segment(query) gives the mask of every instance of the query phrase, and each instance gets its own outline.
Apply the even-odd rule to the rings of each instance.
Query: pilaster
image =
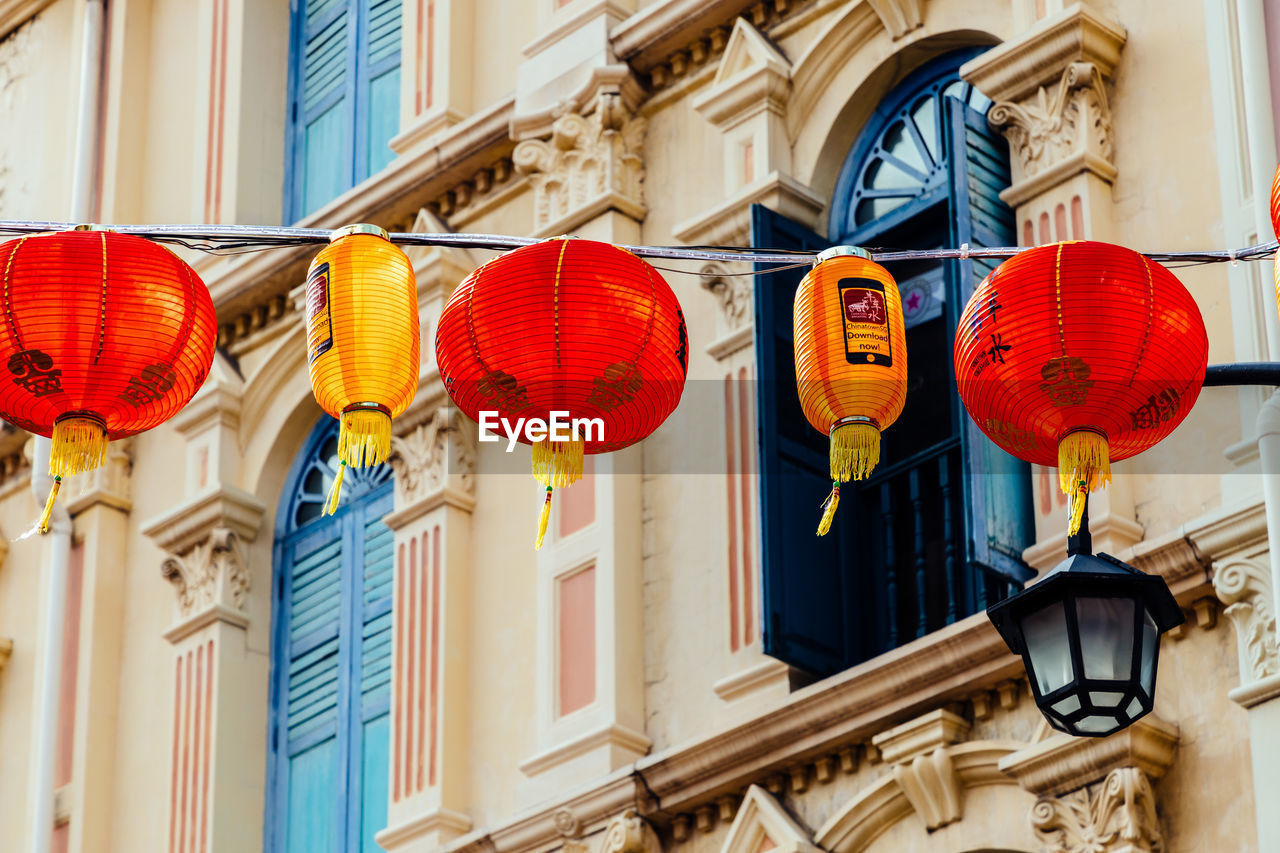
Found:
[[[112,818],[110,807],[115,781],[115,749],[123,614],[125,610],[126,536],[131,502],[132,438],[109,443],[106,464],[93,471],[67,479],[62,494],[73,520],[80,558],[80,610],[67,616],[69,620],[79,619],[74,718],[71,748],[71,783],[65,788],[65,803],[70,819],[69,850],[91,850],[95,839],[108,835]]]
[[[1006,136],[1010,144],[1012,183],[1000,196],[1015,210],[1019,245],[1030,246],[1065,240],[1091,239],[1108,240],[1112,232],[1112,183],[1116,177],[1114,132],[1107,89],[1126,39],[1125,28],[1085,3],[1054,7],[1021,35],[975,58],[961,68],[961,75],[994,101],[987,121]],[[1091,531],[1096,550],[1118,553],[1142,540],[1142,529],[1136,518],[1131,487],[1121,467],[1109,487],[1090,496]],[[1030,565],[1044,570],[1058,563],[1065,552],[1066,501],[1057,488],[1056,471],[1033,466],[1037,543],[1023,555]]]
[[[236,441],[242,384],[218,355],[208,382],[171,424],[186,441],[185,498],[168,511],[143,523],[139,529],[165,553],[159,573],[175,587],[174,621],[163,635],[173,645],[173,716],[170,805],[170,853],[194,853],[201,850],[250,849],[261,843],[261,829],[235,817],[235,809],[214,808],[216,804],[242,801],[245,790],[260,781],[262,755],[266,748],[266,710],[258,686],[267,683],[267,657],[249,650],[246,637],[250,621],[248,605],[252,574],[247,548],[257,537],[267,507],[255,496],[231,484],[238,481],[239,456]]]
[[[394,532],[396,554],[393,610],[391,728],[388,826],[376,838],[381,847],[393,851],[434,851],[471,829],[469,807],[470,693],[471,664],[467,649],[471,618],[471,514],[475,504],[475,427],[438,397],[421,420],[401,417],[396,424],[409,423],[409,430],[393,437],[390,462],[395,473],[394,511],[383,519]]]
[[[420,0],[404,3],[402,12],[401,133],[391,140],[391,148],[399,154],[406,154],[428,146],[434,138],[469,116],[473,110],[471,65],[476,45],[474,0]]]

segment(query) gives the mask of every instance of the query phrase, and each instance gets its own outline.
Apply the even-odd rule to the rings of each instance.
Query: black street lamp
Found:
[[[1102,737],[1123,729],[1152,710],[1161,633],[1185,622],[1185,616],[1162,578],[1142,572],[1106,554],[1092,555],[1086,510],[1080,534],[1068,540],[1068,558],[1032,586],[988,608],[987,614],[1012,652],[1022,655],[1037,706],[1054,728],[1072,735]]]

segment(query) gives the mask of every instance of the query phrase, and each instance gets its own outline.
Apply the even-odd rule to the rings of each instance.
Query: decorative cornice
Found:
[[[959,74],[995,102],[1023,100],[1060,78],[1065,68],[1074,63],[1092,63],[1104,78],[1111,78],[1127,36],[1123,26],[1104,17],[1088,6],[1076,3],[1054,16],[1047,18],[1019,36],[989,50],[962,66]]]
[[[453,836],[457,836],[470,831],[472,826],[471,819],[464,813],[438,808],[426,812],[395,826],[390,826],[378,832],[375,837],[376,843],[387,851],[393,851],[430,833],[441,832]]]
[[[1234,557],[1214,563],[1213,585],[1218,598],[1226,607],[1225,612],[1235,625],[1242,681],[1246,683],[1280,675],[1280,648],[1277,644],[1276,618],[1274,613],[1270,567],[1262,560]]]
[[[216,352],[209,378],[190,402],[168,422],[181,435],[188,438],[213,426],[235,430],[239,428],[244,388],[244,382],[227,361],[222,352]]]
[[[675,225],[672,235],[680,242],[696,245],[740,245],[746,242],[750,232],[750,209],[753,204],[759,203],[807,226],[814,226],[825,206],[825,200],[813,190],[790,175],[775,171],[742,188],[727,200],[695,217]]]
[[[790,93],[790,61],[754,27],[740,17],[735,23],[712,84],[691,102],[695,110],[722,131],[730,129],[753,115],[767,111],[782,116]]]
[[[794,819],[777,801],[772,795],[758,785],[751,785],[747,790],[727,835],[720,849],[720,853],[759,853],[766,839],[770,842],[768,849],[780,853],[820,853],[820,848],[813,844],[810,832]]]
[[[755,665],[719,680],[712,685],[713,692],[723,701],[732,702],[780,679],[785,680],[790,669],[785,663],[774,658],[765,657]]]
[[[126,513],[132,509],[131,494],[131,476],[133,461],[133,436],[108,443],[106,459],[103,465],[95,469],[67,479],[62,488],[63,501],[68,513],[74,517],[93,506],[100,504],[112,507]]]
[[[214,529],[224,527],[246,542],[254,541],[260,527],[266,508],[262,501],[252,494],[233,486],[219,484],[143,524],[139,532],[151,538],[165,551],[178,554],[185,553],[209,536]]]
[[[661,841],[652,826],[645,820],[637,815],[634,809],[629,809],[610,821],[605,830],[598,849],[598,853],[662,853]]]
[[[609,745],[640,756],[648,752],[652,743],[644,734],[617,724],[609,724],[587,732],[582,735],[543,751],[521,763],[518,768],[527,776],[533,777],[551,768],[559,765],[600,746]]]
[[[525,140],[515,148],[512,159],[518,172],[529,176],[534,192],[534,231],[543,236],[570,232],[598,213],[614,207],[639,222],[645,218],[642,184],[644,177],[642,152],[646,122],[630,113],[617,94],[601,94],[589,117],[569,112],[554,121],[550,140]]]
[[[1032,809],[1031,822],[1047,853],[1159,853],[1165,848],[1156,810],[1156,799],[1147,776],[1135,767],[1124,767],[1112,771],[1097,789],[1078,791],[1061,797],[1040,799]]]
[[[640,72],[647,72],[670,58],[673,53],[689,47],[688,35],[692,32],[701,33],[723,29],[722,37],[726,37],[734,19],[745,12],[757,0],[665,0],[651,5],[615,26],[609,35],[615,54]]]
[[[54,0],[0,0],[0,39],[5,38],[14,30],[33,18],[51,4]]]
[[[1007,756],[1000,761],[999,769],[1015,778],[1024,789],[1039,795],[1054,795],[1080,788],[1121,767],[1136,767],[1152,779],[1159,779],[1170,767],[1179,738],[1179,727],[1149,714],[1126,729],[1104,738],[1079,738],[1059,733]]]

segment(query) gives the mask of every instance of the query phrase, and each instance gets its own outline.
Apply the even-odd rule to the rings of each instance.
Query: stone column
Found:
[[[1280,754],[1280,653],[1277,646],[1276,620],[1273,604],[1271,576],[1265,554],[1238,556],[1215,563],[1213,584],[1218,597],[1226,607],[1225,612],[1235,626],[1242,683],[1227,695],[1248,710],[1249,717],[1250,747],[1258,829],[1258,849],[1264,853],[1280,850],[1280,813],[1265,804],[1275,803],[1280,795],[1280,771],[1276,766],[1276,756]]]
[[[131,503],[132,438],[110,443],[106,463],[100,469],[66,480],[61,497],[72,517],[82,559],[80,581],[80,613],[67,615],[69,620],[79,619],[75,677],[75,702],[74,719],[71,744],[71,783],[60,795],[70,818],[69,850],[93,850],[96,840],[108,836],[112,818],[111,806],[116,766],[116,716],[101,709],[117,709],[123,614],[125,610],[126,532]]]
[[[439,398],[420,422],[408,417],[409,431],[393,437],[391,464],[395,473],[394,511],[383,519],[395,537],[389,809],[388,827],[377,835],[377,842],[388,851],[435,851],[472,828],[469,815],[470,692],[471,664],[468,653],[471,618],[471,513],[474,508],[475,426]]]
[[[537,575],[536,708],[537,752],[519,765],[529,781],[519,791],[522,804],[541,800],[547,790],[559,790],[603,776],[647,753],[650,743],[644,733],[643,597],[641,539],[641,448],[635,447],[588,459],[586,476],[571,488],[557,493],[544,546],[536,555]],[[612,243],[640,243],[640,224],[647,212],[643,195],[645,121],[631,112],[624,92],[611,80],[600,84],[582,112],[567,112],[553,121],[547,138],[523,140],[512,155],[517,170],[528,177],[534,192],[534,234],[545,236],[568,233]],[[530,503],[541,499],[542,489],[530,482]]]
[[[1002,131],[1010,143],[1012,184],[1000,197],[1015,210],[1020,245],[1031,246],[1066,240],[1087,239],[1108,240],[1112,231],[1112,184],[1118,172],[1114,162],[1114,137],[1107,88],[1126,38],[1125,28],[1084,4],[1074,4],[1042,19],[1033,29],[977,57],[961,68],[961,75],[995,102],[987,116],[992,126]],[[1142,529],[1136,522],[1131,488],[1121,468],[1107,489],[1094,493],[1089,502],[1094,549],[1115,554],[1141,541]],[[1043,569],[1057,564],[1065,552],[1066,499],[1056,487],[1056,471],[1033,466],[1037,543],[1023,555],[1032,566]]]
[[[173,645],[173,719],[169,811],[169,853],[258,849],[263,841],[261,823],[243,820],[243,809],[215,807],[262,797],[263,761],[267,751],[267,706],[263,689],[268,682],[269,656],[251,650],[247,641],[251,576],[246,546],[258,536],[266,506],[253,495],[233,485],[238,467],[237,435],[242,382],[218,359],[203,390],[171,423],[186,440],[186,499],[169,511],[144,523],[140,529],[166,553],[159,569],[175,590],[175,621],[163,636]]]
[[[1039,796],[1028,817],[1045,853],[1159,853],[1165,849],[1152,782],[1162,776],[1171,765],[1179,735],[1177,727],[1149,715],[1128,728],[1107,738],[1076,738],[1060,733],[1000,759],[999,768],[1017,779],[1023,788]]]

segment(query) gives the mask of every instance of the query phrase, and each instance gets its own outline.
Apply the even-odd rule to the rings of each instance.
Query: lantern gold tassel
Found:
[[[878,464],[880,453],[880,433],[875,424],[868,422],[838,423],[830,432],[830,476],[835,483],[866,479]]]
[[[535,547],[536,551],[541,549],[548,525],[553,489],[551,486],[547,486],[545,499],[541,511],[538,532]]]
[[[386,461],[390,454],[391,436],[391,417],[380,408],[370,408],[360,407],[341,412],[338,448],[339,468],[326,503],[325,514],[332,515],[336,511],[339,501],[345,467],[361,468],[378,465]]]
[[[55,421],[52,434],[49,472],[54,481],[38,524],[41,533],[47,533],[53,508],[63,477],[93,470],[101,466],[105,460],[108,442],[107,432],[102,421],[92,417],[70,416]]]
[[[1094,491],[1110,482],[1109,449],[1106,437],[1100,433],[1092,430],[1077,430],[1066,435],[1058,442],[1060,489],[1069,496],[1070,517],[1068,527],[1068,536],[1074,536],[1079,532],[1088,493]]]
[[[49,528],[49,523],[57,495],[60,489],[61,477],[54,477],[53,484],[51,488],[45,505],[38,524],[38,529],[40,533],[47,533]]]
[[[817,535],[822,536],[826,535],[829,531],[839,502],[839,497],[840,487],[838,482],[833,482],[832,490],[823,505],[823,513],[817,531]]]
[[[560,441],[542,439],[534,443],[532,449],[532,468],[534,477],[543,485],[552,488],[565,488],[578,480],[583,476],[585,445],[582,440]]]

